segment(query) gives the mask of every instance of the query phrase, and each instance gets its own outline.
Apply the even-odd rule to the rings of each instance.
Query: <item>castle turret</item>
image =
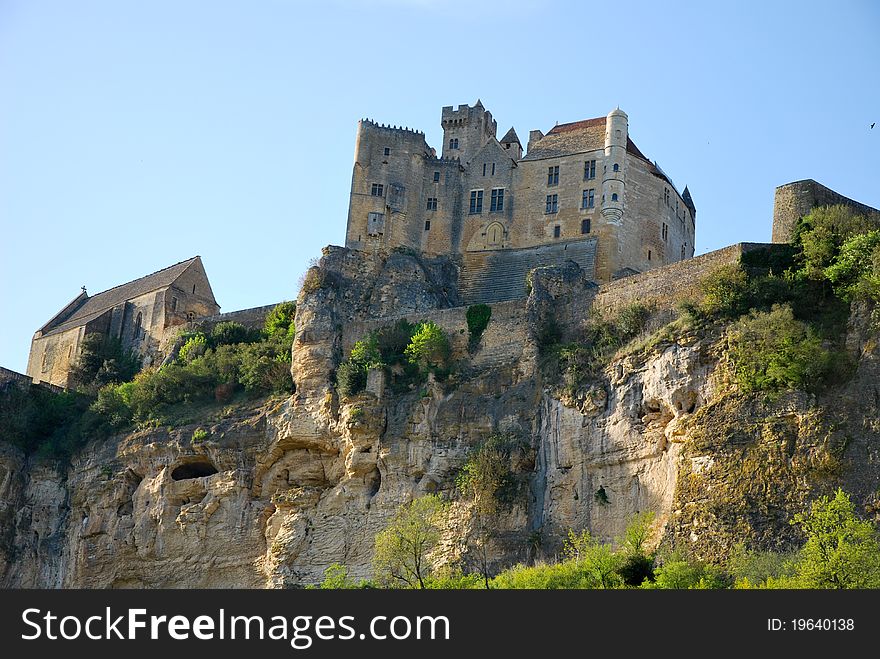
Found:
[[[468,162],[488,141],[496,136],[497,128],[497,123],[492,117],[491,113],[484,108],[479,99],[473,108],[465,104],[459,105],[457,109],[447,106],[442,108],[441,125],[444,131],[443,158],[458,158],[463,164]]]
[[[628,135],[628,116],[618,108],[607,114],[604,145],[605,157],[602,186],[602,215],[608,224],[619,224],[623,214],[625,181],[624,176],[626,150]]]
[[[506,150],[510,151],[510,157],[515,160],[520,160],[522,157],[522,145],[513,127],[512,126],[500,141],[500,143]]]

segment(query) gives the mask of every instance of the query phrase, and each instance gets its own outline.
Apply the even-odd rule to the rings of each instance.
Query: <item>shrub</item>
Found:
[[[823,274],[831,282],[835,292],[841,299],[848,301],[861,297],[866,298],[880,299],[880,230],[876,230],[853,236],[844,242],[833,262],[824,269]]]
[[[834,355],[823,347],[821,340],[809,326],[795,319],[789,306],[775,305],[770,312],[755,311],[736,322],[728,331],[728,345],[735,378],[743,392],[779,390],[790,388],[815,389],[832,371]]]
[[[375,331],[377,346],[383,362],[389,364],[406,362],[405,352],[419,326],[409,322],[405,319],[401,319],[392,325],[382,327]]]
[[[203,333],[199,333],[188,338],[181,348],[178,354],[178,361],[182,364],[187,364],[191,362],[196,358],[204,355],[208,345],[207,337]]]
[[[191,438],[191,443],[198,443],[206,441],[209,439],[210,435],[205,429],[201,428],[196,428],[193,432]]]
[[[369,334],[367,338],[356,342],[352,349],[350,357],[351,361],[361,365],[366,369],[382,367],[384,365],[379,348],[377,334],[374,332]]]
[[[227,345],[233,345],[241,343],[248,343],[260,340],[261,336],[237,322],[220,322],[212,329],[210,343],[212,347]]]
[[[692,562],[682,558],[675,557],[654,569],[654,582],[644,582],[642,588],[671,589],[717,589],[727,587],[720,569],[716,567],[697,562]]]
[[[445,367],[450,355],[450,347],[448,339],[442,329],[431,321],[420,324],[405,350],[405,354],[409,362],[420,366],[423,370],[427,370]]]
[[[749,297],[749,276],[739,265],[729,264],[720,267],[708,275],[701,281],[700,286],[703,296],[701,308],[705,314],[733,318],[743,314],[750,308]]]
[[[357,394],[365,388],[367,372],[363,365],[349,360],[339,365],[336,372],[336,377],[337,389],[340,395],[345,397]]]
[[[837,256],[842,245],[850,238],[858,234],[870,231],[874,226],[870,220],[856,211],[851,207],[843,205],[817,207],[800,220],[793,236],[793,243],[800,248],[801,273],[808,278],[822,280],[825,276],[825,269],[831,265]]]
[[[294,320],[295,316],[296,306],[295,302],[288,301],[284,301],[275,306],[267,315],[264,322],[264,331],[267,336],[282,336],[291,340],[293,339],[295,332]]]
[[[76,388],[95,394],[98,389],[106,384],[130,381],[141,367],[140,359],[136,353],[124,348],[120,339],[92,332],[84,337],[78,358],[70,373],[73,382]]]
[[[644,330],[651,313],[650,309],[644,305],[639,303],[635,303],[626,307],[619,312],[614,322],[620,343],[623,343],[635,337]]]
[[[478,304],[467,307],[466,318],[469,335],[469,344],[474,347],[479,343],[483,333],[487,327],[491,317],[491,307],[485,304]]]

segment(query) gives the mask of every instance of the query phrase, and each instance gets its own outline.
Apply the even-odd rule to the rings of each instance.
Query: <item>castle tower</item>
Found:
[[[492,117],[491,113],[484,108],[480,100],[472,107],[464,104],[455,109],[451,106],[442,107],[441,124],[444,131],[444,139],[442,153],[442,157],[450,159],[457,158],[464,164],[470,161],[473,156],[492,138],[496,137],[497,123]]]
[[[625,181],[624,176],[626,150],[628,134],[628,116],[618,108],[607,114],[604,146],[605,156],[602,187],[602,215],[607,223],[619,225],[623,214]]]
[[[607,114],[605,125],[601,209],[604,227],[603,238],[599,243],[597,258],[599,269],[607,278],[613,278],[621,266],[622,260],[622,227],[623,221],[626,151],[628,136],[628,116],[618,108]]]

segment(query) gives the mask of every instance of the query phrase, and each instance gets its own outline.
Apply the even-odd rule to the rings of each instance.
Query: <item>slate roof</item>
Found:
[[[513,127],[511,127],[503,137],[500,141],[501,144],[510,143],[516,143],[522,145]]]
[[[525,161],[538,160],[604,149],[606,116],[580,121],[557,125],[535,144],[523,159]],[[628,136],[626,148],[628,152],[650,163]]]
[[[73,310],[55,317],[40,329],[43,335],[53,334],[84,325],[112,308],[141,295],[169,286],[188,268],[201,257],[197,256],[129,282],[90,296],[81,295],[82,300],[79,305],[71,305]]]

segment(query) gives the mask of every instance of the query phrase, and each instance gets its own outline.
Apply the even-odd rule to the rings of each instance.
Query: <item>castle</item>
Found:
[[[526,153],[513,127],[498,141],[497,123],[478,99],[477,104],[442,108],[443,148],[439,157],[420,131],[380,125],[368,119],[359,121],[345,246],[364,251],[406,247],[427,256],[462,256],[465,299],[494,302],[520,296],[518,288],[497,292],[479,291],[479,284],[468,287],[467,270],[503,269],[505,263],[521,263],[517,278],[530,268],[570,259],[576,261],[600,283],[693,257],[697,212],[687,187],[680,193],[670,178],[638,149],[629,135],[628,117],[619,107],[604,117],[557,125],[546,134],[539,130],[530,131]]]

